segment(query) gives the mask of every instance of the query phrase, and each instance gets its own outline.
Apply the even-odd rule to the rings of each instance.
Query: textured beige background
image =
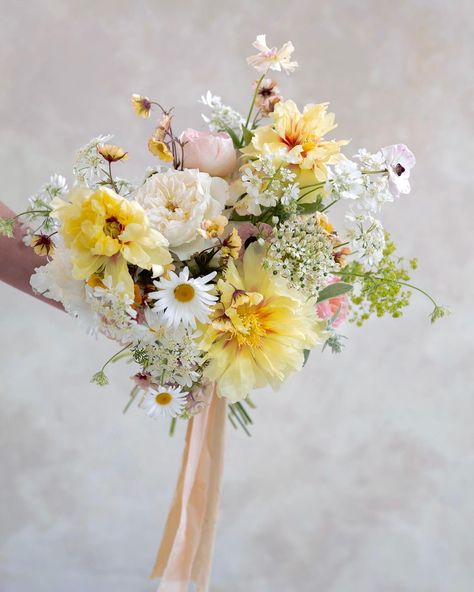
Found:
[[[417,296],[404,319],[373,321],[363,331],[349,325],[344,331],[350,338],[344,356],[313,354],[307,368],[276,394],[265,392],[257,396],[254,436],[250,439],[230,429],[221,522],[218,533],[212,592],[470,592],[474,587],[474,447],[472,280],[472,63],[473,14],[470,1],[300,1],[181,2],[102,0],[0,2],[0,169],[3,200],[16,209],[53,172],[69,172],[73,150],[98,132],[112,132],[131,153],[128,169],[134,174],[151,161],[144,146],[149,124],[132,116],[128,95],[139,91],[176,106],[178,124],[200,126],[198,97],[209,88],[243,110],[253,75],[244,60],[256,33],[266,32],[274,45],[292,38],[301,68],[294,76],[280,78],[282,91],[300,102],[331,100],[339,122],[338,135],[370,149],[398,141],[405,141],[418,155],[412,195],[385,209],[383,220],[408,255],[421,258],[415,280],[452,306],[456,314],[433,327],[428,323],[429,304]],[[1,309],[1,530],[0,591],[5,592],[146,592],[156,588],[147,578],[156,551],[178,469],[184,430],[169,441],[165,427],[134,411],[123,417],[120,411],[127,398],[127,367],[113,369],[113,386],[101,391],[88,383],[90,376],[115,347],[104,339],[95,344],[66,315],[0,285]]]

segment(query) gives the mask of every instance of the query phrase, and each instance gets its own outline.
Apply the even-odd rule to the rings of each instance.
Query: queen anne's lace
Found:
[[[270,244],[265,262],[266,267],[272,270],[275,275],[279,275],[288,281],[289,285],[305,292],[310,296],[317,296],[320,289],[327,284],[331,272],[337,271],[340,267],[334,262],[333,251],[334,245],[330,234],[318,224],[316,214],[306,217],[294,216],[279,225]]]

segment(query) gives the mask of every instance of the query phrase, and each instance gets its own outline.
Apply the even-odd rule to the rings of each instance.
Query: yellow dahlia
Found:
[[[314,301],[306,299],[276,278],[273,274],[262,267],[264,251],[256,242],[247,247],[242,263],[229,260],[225,276],[216,283],[219,300],[215,305],[208,325],[203,326],[203,336],[198,346],[206,352],[205,359],[208,363],[203,372],[210,381],[216,381],[218,396],[226,396],[232,403],[245,398],[253,389],[270,385],[275,388],[293,371],[300,370],[304,362],[304,350],[312,347],[320,340],[325,326],[317,317]]]
[[[126,290],[133,296],[133,281],[128,271],[127,262],[145,269],[151,269],[153,265],[165,265],[171,262],[171,256],[166,247],[168,243],[161,233],[151,228],[144,210],[137,202],[127,200],[108,188],[102,188],[95,191],[84,187],[77,187],[69,193],[69,203],[57,198],[53,203],[54,215],[61,223],[60,233],[63,238],[65,246],[72,251],[73,278],[88,280],[94,273],[103,273],[105,277],[111,275],[114,285],[122,281]]]
[[[273,120],[272,124],[260,127],[255,131],[251,144],[243,152],[250,155],[257,155],[265,153],[274,155],[277,161],[283,157],[292,164],[297,165],[301,171],[302,176],[311,181],[324,182],[327,177],[326,165],[336,163],[340,158],[340,146],[346,144],[346,141],[324,140],[324,136],[336,127],[334,114],[327,112],[328,103],[306,105],[302,114],[292,100],[276,103],[274,111],[271,115]]]

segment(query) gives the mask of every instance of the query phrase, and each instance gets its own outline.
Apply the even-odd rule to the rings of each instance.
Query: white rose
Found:
[[[198,232],[204,219],[213,219],[222,212],[229,195],[229,187],[226,181],[217,177],[212,177],[207,174],[194,169],[186,169],[182,171],[169,169],[165,172],[154,174],[137,191],[134,198],[144,209],[150,222],[151,227],[161,232],[169,242],[169,249],[181,259],[186,259],[194,253],[203,250],[213,243],[203,238]]]

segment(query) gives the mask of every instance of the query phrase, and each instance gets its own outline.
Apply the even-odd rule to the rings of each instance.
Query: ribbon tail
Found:
[[[162,577],[157,592],[187,592],[192,581],[199,592],[208,592],[215,532],[219,510],[222,481],[224,453],[224,443],[227,408],[226,399],[217,397],[214,389],[209,406],[202,412],[189,421],[181,467],[173,502],[169,513],[161,543],[151,577]]]

